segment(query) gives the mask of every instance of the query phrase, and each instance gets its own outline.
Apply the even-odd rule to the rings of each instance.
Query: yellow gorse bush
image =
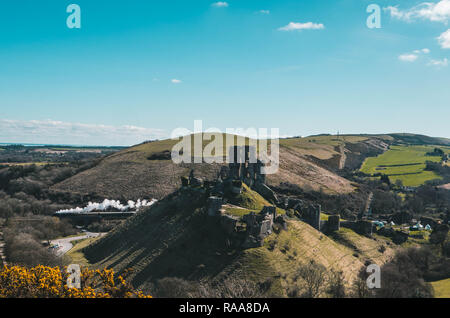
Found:
[[[151,298],[151,296],[147,295],[140,291],[135,290],[128,281],[124,278],[129,272],[127,270],[123,275],[116,275],[112,269],[94,270],[83,268],[81,272],[81,288],[68,288],[67,283],[68,274],[66,268],[39,266],[31,268],[20,266],[4,266],[0,273],[0,298]]]

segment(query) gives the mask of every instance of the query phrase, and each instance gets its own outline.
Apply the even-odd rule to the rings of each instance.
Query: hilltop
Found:
[[[80,194],[94,194],[101,197],[119,199],[155,198],[160,199],[176,190],[180,185],[180,177],[188,174],[191,169],[195,169],[196,175],[205,179],[211,180],[216,177],[221,168],[221,164],[184,164],[176,165],[170,159],[170,151],[177,141],[173,140],[161,140],[142,144],[122,150],[106,157],[94,167],[78,174],[52,187],[53,192],[68,192]],[[387,150],[388,146],[395,142],[395,138],[388,135],[373,135],[349,136],[314,136],[303,138],[280,139],[280,168],[278,173],[267,177],[268,186],[275,187],[285,184],[293,185],[307,191],[322,191],[329,194],[339,194],[352,192],[355,188],[352,183],[339,175],[339,171],[346,169],[358,169],[366,157],[380,154]]]

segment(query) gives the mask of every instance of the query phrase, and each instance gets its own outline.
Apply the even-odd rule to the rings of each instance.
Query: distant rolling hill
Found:
[[[433,145],[450,146],[450,139],[437,137],[431,137],[423,135],[413,134],[409,134],[403,133],[405,134],[396,133],[398,134],[388,134],[395,139],[396,143],[403,143],[413,145]]]
[[[138,145],[108,156],[101,161],[97,166],[76,175],[54,186],[51,190],[84,194],[95,194],[102,197],[115,199],[134,200],[141,198],[155,198],[160,199],[177,189],[180,184],[180,177],[189,174],[190,170],[194,169],[197,176],[207,179],[215,179],[220,169],[221,164],[174,164],[166,154],[178,141],[170,140],[163,140]],[[344,168],[357,169],[367,156],[374,156],[385,151],[394,138],[387,135],[378,136],[317,136],[313,137],[280,139],[280,168],[277,174],[267,176],[269,186],[279,186],[283,183],[293,184],[307,191],[323,191],[330,194],[345,193],[351,192],[354,188],[351,182],[339,176],[336,172]]]

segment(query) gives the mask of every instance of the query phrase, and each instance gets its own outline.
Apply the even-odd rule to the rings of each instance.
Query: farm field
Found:
[[[433,287],[435,294],[435,298],[450,298],[450,277],[449,279],[439,280],[441,281],[432,282],[431,284]]]
[[[441,179],[439,175],[432,171],[425,171],[427,161],[440,162],[442,157],[438,156],[427,156],[425,153],[432,152],[435,147],[433,146],[391,146],[390,150],[377,157],[371,157],[366,159],[361,168],[360,171],[372,175],[379,173],[389,175],[391,182],[396,182],[397,180],[401,180],[405,186],[419,186],[430,180]],[[439,147],[447,153],[450,153],[450,147]]]

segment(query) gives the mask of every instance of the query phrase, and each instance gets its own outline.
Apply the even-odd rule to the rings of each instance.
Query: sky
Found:
[[[409,132],[450,138],[449,120],[450,116],[450,76],[448,62],[450,55],[450,1],[367,0],[232,0],[219,2],[204,0],[137,0],[117,1],[95,0],[3,0],[0,4],[0,142],[93,145],[133,145],[147,140],[167,138],[175,128],[194,129],[194,120],[202,120],[204,129],[214,127],[223,131],[227,128],[279,128],[280,136],[303,136],[325,133],[336,134]],[[381,28],[369,28],[366,21],[370,14],[366,10],[371,3],[380,6]],[[81,28],[69,28],[67,6],[77,4],[81,10]]]

